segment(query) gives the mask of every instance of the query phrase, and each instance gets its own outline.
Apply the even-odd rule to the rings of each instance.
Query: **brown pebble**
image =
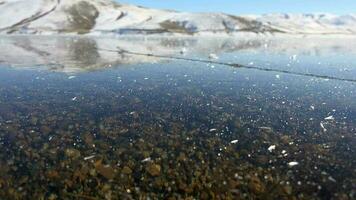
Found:
[[[132,172],[131,168],[130,168],[126,166],[122,169],[122,173],[127,174],[127,175],[132,174]]]
[[[146,167],[146,171],[152,176],[159,176],[161,172],[161,166],[156,164],[150,164]]]
[[[256,194],[260,194],[264,192],[265,191],[265,187],[263,183],[261,181],[257,176],[252,176],[250,180],[249,185],[248,185],[251,191]]]
[[[66,156],[70,158],[75,159],[79,158],[81,155],[80,151],[76,149],[70,148],[71,149],[66,149],[65,152]]]
[[[100,160],[94,164],[95,166],[96,171],[101,175],[107,179],[109,179],[109,180],[114,178],[115,176],[115,171],[111,166],[107,165],[103,165]]]

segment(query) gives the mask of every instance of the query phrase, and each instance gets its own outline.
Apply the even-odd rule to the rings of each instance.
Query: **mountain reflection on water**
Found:
[[[352,39],[280,38],[255,39],[207,38],[141,38],[131,37],[123,39],[91,37],[30,37],[0,37],[0,199],[11,199],[208,199],[355,199],[356,103],[356,84],[344,81],[234,67],[212,63],[196,62],[114,52],[121,49],[140,53],[208,60],[215,54],[219,62],[229,63],[352,79],[356,77],[355,43]]]

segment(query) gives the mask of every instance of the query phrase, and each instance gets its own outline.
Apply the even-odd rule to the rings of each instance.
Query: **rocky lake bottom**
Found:
[[[286,40],[260,40],[236,41],[211,39],[206,42],[194,39],[129,39],[122,41],[115,39],[81,38],[2,37],[0,41],[0,134],[0,199],[9,199],[346,199],[354,199],[356,190],[356,52],[352,51],[352,42],[311,39],[306,48],[302,44],[306,39]]]

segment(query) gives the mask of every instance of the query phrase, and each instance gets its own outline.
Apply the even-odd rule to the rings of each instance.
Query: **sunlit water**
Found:
[[[303,45],[303,38],[295,42],[279,44],[275,41],[227,41],[222,44],[212,39],[203,46],[204,42],[193,40],[165,40],[141,41],[108,39],[101,41],[85,38],[1,38],[0,78],[0,199],[147,199],[180,199],[184,198],[207,199],[355,199],[356,174],[356,82],[336,80],[269,71],[233,67],[225,65],[133,55],[122,55],[97,49],[102,48],[116,50],[120,44],[126,44],[126,50],[178,57],[209,60],[209,53],[215,53],[219,57],[218,62],[237,63],[249,66],[336,77],[343,79],[356,79],[356,53],[351,51],[353,43],[322,40],[314,46]]]

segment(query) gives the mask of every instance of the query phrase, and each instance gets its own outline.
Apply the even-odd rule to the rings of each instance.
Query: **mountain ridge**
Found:
[[[356,15],[354,14],[340,16],[329,14],[282,14],[248,15],[238,16],[221,13],[193,13],[154,9],[126,4],[117,3],[110,0],[0,0],[0,34],[105,34],[109,33],[116,34],[185,34],[189,35],[204,34],[231,34],[245,32],[249,33],[266,34],[282,33],[291,34],[356,34]]]

